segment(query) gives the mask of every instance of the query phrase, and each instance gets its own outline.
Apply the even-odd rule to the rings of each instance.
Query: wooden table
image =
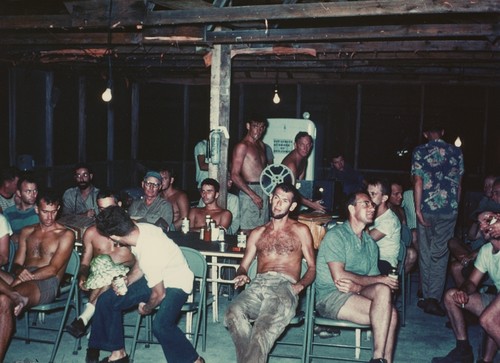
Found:
[[[226,253],[219,251],[219,242],[207,242],[199,239],[199,233],[195,232],[189,232],[185,234],[179,231],[175,231],[166,233],[174,242],[180,246],[189,247],[199,251],[203,255],[209,259],[208,263],[210,270],[207,281],[211,283],[213,303],[213,321],[218,323],[218,292],[219,284],[233,284],[233,280],[224,279],[222,275],[223,269],[237,269],[244,254],[243,250],[237,249],[237,238],[233,235],[225,235],[225,241],[228,245]],[[221,259],[235,259],[239,263],[229,263],[218,260]]]

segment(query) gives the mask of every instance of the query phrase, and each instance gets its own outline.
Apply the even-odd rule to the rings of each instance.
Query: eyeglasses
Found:
[[[75,174],[74,177],[78,179],[83,178],[88,178],[90,174],[88,173],[84,173],[80,174]]]
[[[145,187],[147,188],[151,188],[156,189],[160,187],[160,184],[151,182],[144,182]]]
[[[362,204],[364,208],[367,208],[371,206],[371,207],[376,208],[376,204],[370,201],[366,200],[367,201],[357,201],[353,203],[356,204]]]

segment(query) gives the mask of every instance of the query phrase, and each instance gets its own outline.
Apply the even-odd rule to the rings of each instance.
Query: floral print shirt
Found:
[[[440,139],[429,141],[429,142],[414,149],[412,159],[411,174],[422,178],[423,182],[423,187],[421,205],[422,212],[433,214],[443,214],[456,212],[458,208],[458,196],[461,179],[464,172],[464,166],[463,157],[461,149],[445,142]]]

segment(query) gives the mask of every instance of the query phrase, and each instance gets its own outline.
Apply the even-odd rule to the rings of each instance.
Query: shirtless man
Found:
[[[172,169],[167,167],[162,167],[159,171],[162,178],[162,183],[161,187],[160,196],[171,204],[173,209],[173,225],[177,231],[181,229],[182,219],[188,217],[189,211],[189,202],[187,194],[181,190],[174,187],[174,173]]]
[[[35,209],[40,219],[40,223],[25,227],[20,233],[18,249],[15,256],[11,275],[1,271],[0,276],[0,335],[0,361],[3,362],[8,345],[15,328],[15,318],[26,308],[53,301],[56,295],[74,246],[74,233],[55,221],[60,206],[58,198],[48,193],[39,193]]]
[[[298,192],[292,185],[283,183],[276,186],[271,197],[271,219],[267,224],[255,228],[248,237],[246,251],[234,278],[236,288],[251,283],[247,273],[254,258],[258,258],[257,274],[252,283],[245,288],[229,306],[225,316],[225,324],[229,330],[236,348],[237,363],[266,362],[268,354],[275,341],[279,337],[295,314],[300,292],[314,281],[316,269],[311,233],[307,226],[289,218],[289,213],[297,207]],[[301,279],[301,263],[303,257],[307,261],[308,269]],[[253,328],[250,321],[254,321]]]
[[[83,245],[84,249],[80,264],[79,275],[79,286],[82,291],[90,291],[89,301],[81,315],[74,319],[72,323],[66,326],[68,332],[77,338],[84,336],[86,331],[86,326],[94,314],[96,301],[99,296],[110,287],[110,283],[100,288],[90,289],[87,285],[87,280],[91,271],[91,261],[98,256],[103,255],[108,255],[115,264],[130,267],[134,264],[135,260],[129,248],[123,246],[115,245],[112,240],[98,233],[95,224],[85,230],[83,237]],[[100,190],[97,196],[97,203],[99,212],[110,206],[115,206],[119,205],[117,196],[108,190]],[[110,276],[110,280],[114,277],[115,276]],[[125,273],[126,269],[121,269]]]
[[[231,224],[232,219],[232,215],[230,211],[221,207],[216,203],[219,196],[220,184],[215,179],[207,178],[202,181],[200,192],[202,200],[205,205],[204,207],[198,207],[192,208],[189,212],[190,230],[199,231],[200,229],[205,227],[205,221],[206,215],[210,215],[215,222],[217,226],[224,227],[226,231]]]
[[[294,149],[283,159],[282,164],[288,167],[292,172],[296,180],[302,180],[304,179],[307,166],[307,161],[313,146],[313,138],[306,132],[300,132],[295,136]],[[310,208],[317,211],[325,212],[326,208],[322,205],[320,201],[313,202],[313,201],[303,197],[301,199],[301,203]]]
[[[246,123],[247,135],[234,147],[232,159],[231,178],[233,182],[240,190],[239,196],[240,200],[240,229],[246,231],[251,230],[257,226],[264,224],[268,219],[268,203],[264,201],[266,197],[260,185],[260,176],[262,172],[267,165],[266,150],[265,145],[261,140],[267,125],[267,120],[253,117],[252,120]]]

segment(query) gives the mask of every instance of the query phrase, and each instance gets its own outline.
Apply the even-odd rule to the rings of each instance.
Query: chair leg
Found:
[[[361,351],[360,346],[361,348],[361,329],[355,329],[355,358],[358,359],[359,359]]]
[[[137,340],[138,340],[139,332],[143,316],[139,314],[136,315],[138,315],[134,329],[131,346],[130,350],[129,357],[130,362],[133,362],[136,350]]]

